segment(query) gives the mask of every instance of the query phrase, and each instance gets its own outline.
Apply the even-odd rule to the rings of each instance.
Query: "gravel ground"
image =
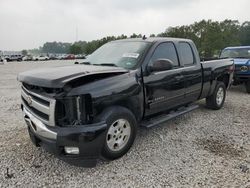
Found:
[[[220,111],[214,111],[206,109],[204,100],[199,102],[200,108],[186,115],[180,117],[168,122],[164,125],[150,129],[151,130],[140,129],[136,140],[132,149],[121,159],[111,162],[106,162],[100,161],[96,167],[89,169],[72,166],[59,160],[52,155],[47,153],[43,149],[33,146],[28,136],[26,128],[20,108],[20,84],[16,81],[16,77],[19,72],[39,67],[57,66],[63,64],[70,64],[70,61],[55,61],[51,62],[40,62],[8,63],[4,65],[0,65],[0,172],[0,187],[111,187],[232,187],[250,187],[250,111],[250,95],[246,93],[244,87],[232,87],[228,93],[225,105]]]

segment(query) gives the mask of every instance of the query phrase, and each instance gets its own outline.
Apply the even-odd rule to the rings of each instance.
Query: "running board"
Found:
[[[158,117],[143,121],[142,120],[141,126],[146,128],[150,128],[166,122],[166,121],[170,120],[174,118],[182,115],[192,111],[200,107],[198,106],[200,105],[193,105],[186,107],[182,107],[180,108],[175,111],[170,112],[170,113],[159,116]]]

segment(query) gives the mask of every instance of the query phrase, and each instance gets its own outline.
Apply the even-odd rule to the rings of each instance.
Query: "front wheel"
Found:
[[[221,109],[224,103],[226,96],[226,88],[224,83],[222,82],[218,82],[212,95],[206,98],[206,104],[208,108],[212,109],[217,110]]]
[[[250,81],[247,81],[245,84],[246,89],[247,93],[250,93]]]
[[[128,152],[132,145],[136,136],[137,128],[137,123],[135,118],[131,111],[123,107],[116,106],[105,110],[105,112],[101,115],[100,119],[105,120],[108,128],[106,132],[106,136],[104,146],[102,150],[102,156],[106,159],[110,160],[114,160],[121,157]]]

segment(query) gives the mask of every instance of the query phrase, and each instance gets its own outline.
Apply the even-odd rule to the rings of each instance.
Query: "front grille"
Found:
[[[22,102],[25,108],[34,116],[45,124],[51,126],[55,126],[55,120],[54,116],[55,112],[55,108],[56,100],[52,98],[46,97],[34,92],[33,92],[22,86],[21,94]]]

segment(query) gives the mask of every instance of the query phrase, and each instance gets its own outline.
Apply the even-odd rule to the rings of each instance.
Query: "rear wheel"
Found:
[[[250,93],[250,81],[247,81],[245,84],[246,89],[247,93]]]
[[[208,108],[212,109],[217,110],[221,109],[224,103],[226,96],[226,88],[224,83],[222,82],[218,82],[215,88],[214,93],[210,96],[206,98],[206,104]]]
[[[100,119],[105,120],[107,124],[108,128],[107,129],[105,141],[104,146],[102,150],[102,155],[105,159],[112,160],[122,157],[123,155],[127,153],[133,144],[134,140],[136,136],[137,128],[137,123],[135,118],[131,111],[125,108],[117,106],[105,110],[105,112],[101,114]]]

